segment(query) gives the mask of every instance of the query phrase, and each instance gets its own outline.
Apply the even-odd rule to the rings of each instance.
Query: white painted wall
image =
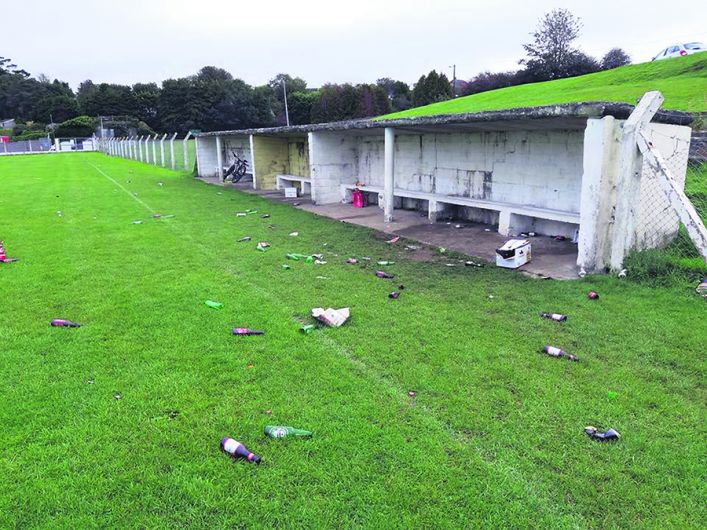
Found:
[[[198,137],[197,146],[198,173],[200,177],[214,178],[218,176],[217,142],[215,137]],[[249,136],[222,136],[221,138],[223,153],[223,161],[224,165],[230,165],[234,159],[232,151],[235,151],[241,158],[245,158],[249,164],[249,168],[252,168],[252,159],[250,145]]]
[[[310,167],[312,182],[312,200],[317,204],[325,204],[339,202],[341,199],[340,184],[347,183],[355,183],[358,178],[358,138],[351,135],[334,132],[309,132]]]

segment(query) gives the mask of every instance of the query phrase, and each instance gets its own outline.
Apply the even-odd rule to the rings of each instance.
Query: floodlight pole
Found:
[[[185,137],[183,141],[183,151],[184,165],[184,169],[187,170],[188,168],[188,141],[192,134],[190,130]]]
[[[176,131],[171,138],[170,141],[170,154],[171,166],[172,170],[176,170],[175,151],[174,146],[174,142],[178,134]]]
[[[290,126],[287,97],[286,88],[286,83],[284,77],[283,80],[283,93],[285,110],[286,118],[286,122],[287,126]]]

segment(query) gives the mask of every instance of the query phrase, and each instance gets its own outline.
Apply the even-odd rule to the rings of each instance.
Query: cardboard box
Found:
[[[285,194],[285,198],[297,198],[298,194],[298,188],[294,187],[286,187],[285,189],[284,187]]]
[[[531,245],[528,240],[520,239],[510,239],[503,246],[496,250],[496,263],[499,267],[515,269],[531,261]]]

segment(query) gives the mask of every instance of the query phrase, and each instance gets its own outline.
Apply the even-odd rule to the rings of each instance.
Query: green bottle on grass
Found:
[[[264,430],[264,434],[272,438],[282,438],[290,436],[299,437],[311,437],[313,433],[312,432],[287,426],[265,426]]]
[[[210,308],[219,309],[223,308],[223,304],[219,302],[211,300],[206,300],[205,299],[204,304]]]

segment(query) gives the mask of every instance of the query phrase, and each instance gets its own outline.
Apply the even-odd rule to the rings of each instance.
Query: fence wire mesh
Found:
[[[638,235],[636,243],[637,251],[630,256],[627,266],[633,270],[633,276],[654,281],[669,281],[677,277],[694,282],[707,274],[707,264],[693,242],[660,183],[660,171],[644,162],[641,189],[641,200]],[[689,146],[689,155],[686,160],[684,154],[688,147],[687,141],[676,136],[668,136],[655,129],[651,131],[653,142],[679,187],[684,187],[685,194],[703,222],[707,225],[707,131],[694,131]]]

